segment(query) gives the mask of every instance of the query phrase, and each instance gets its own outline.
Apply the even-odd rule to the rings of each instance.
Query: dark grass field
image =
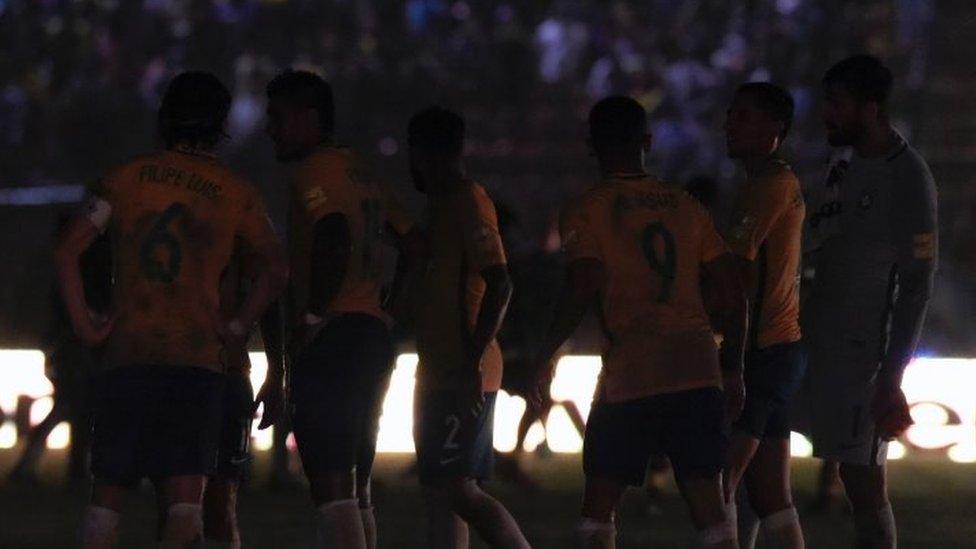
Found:
[[[899,526],[900,547],[951,548],[976,547],[976,466],[954,464],[941,460],[915,458],[892,464],[892,497]],[[86,488],[62,488],[63,452],[51,452],[42,463],[42,482],[39,486],[0,485],[0,548],[41,548],[72,547],[80,515],[86,500]],[[525,465],[538,484],[537,489],[496,480],[488,488],[512,510],[535,548],[568,548],[572,543],[582,483],[578,457],[558,456],[548,459],[529,458]],[[253,479],[241,495],[240,519],[246,547],[282,549],[311,547],[313,511],[302,486],[271,491],[266,485],[267,464],[260,458],[254,468]],[[423,510],[416,480],[404,473],[413,458],[383,456],[378,460],[374,487],[381,548],[423,547]],[[682,503],[671,485],[658,505],[648,508],[646,495],[639,491],[630,492],[620,508],[619,547],[690,547],[691,529]],[[796,460],[794,470],[796,494],[809,548],[852,547],[852,530],[846,511],[839,509],[825,515],[812,515],[805,506],[811,500],[817,464],[811,460]],[[153,547],[154,510],[151,491],[146,489],[133,493],[123,519],[122,547]],[[5,478],[16,453],[0,449],[0,474]],[[474,541],[471,547],[486,547],[479,541]]]

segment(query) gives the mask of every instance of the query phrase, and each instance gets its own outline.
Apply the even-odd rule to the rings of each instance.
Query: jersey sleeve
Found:
[[[776,177],[759,182],[755,192],[737,206],[728,240],[728,244],[732,252],[751,261],[756,258],[771,229],[779,218],[798,198],[799,190],[792,177]]]
[[[563,210],[560,221],[560,235],[563,251],[568,261],[584,259],[594,259],[603,261],[603,255],[600,247],[593,216],[585,202],[580,201],[570,205]]]
[[[916,264],[935,263],[938,255],[937,194],[934,178],[924,162],[919,161],[909,169],[901,171],[899,178],[892,187],[893,197],[893,210],[890,219],[890,228],[897,251],[899,264],[904,267]]]
[[[297,172],[295,184],[297,192],[295,205],[297,210],[295,213],[301,216],[309,226],[313,225],[319,220],[332,213],[344,213],[343,204],[348,197],[344,195],[347,190],[343,184],[347,176],[346,170],[336,161],[328,162],[304,167]]]
[[[503,265],[507,262],[498,226],[496,210],[490,198],[481,189],[476,189],[465,197],[460,206],[466,211],[459,212],[462,220],[462,237],[466,258],[471,271],[478,272],[492,266]]]
[[[715,227],[714,223],[710,214],[702,207],[696,203],[694,205],[701,229],[701,251],[700,264],[708,263],[730,252],[729,248]]]
[[[86,197],[83,215],[97,229],[100,234],[106,231],[113,213],[114,189],[118,171],[109,174],[88,185],[86,189]]]

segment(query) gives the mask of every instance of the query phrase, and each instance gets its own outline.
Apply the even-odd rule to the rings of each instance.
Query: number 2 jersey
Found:
[[[311,257],[315,226],[318,221],[331,214],[341,214],[347,222],[351,239],[351,250],[342,285],[327,309],[329,313],[364,313],[388,321],[388,317],[381,306],[381,292],[383,283],[382,240],[385,228],[388,224],[397,234],[404,235],[412,228],[412,221],[396,203],[383,185],[367,171],[363,163],[347,148],[323,146],[299,163],[292,174],[289,242],[290,246],[293,314],[301,314],[307,310],[311,269]]]
[[[279,246],[258,190],[209,156],[173,151],[164,151],[139,158],[115,170],[94,187],[88,217],[99,230],[110,230],[114,260],[113,304],[118,320],[106,343],[106,359],[111,366],[136,364],[193,366],[225,372],[223,344],[217,330],[220,319],[220,280],[235,247],[264,253]]]
[[[700,286],[702,265],[729,252],[705,209],[690,195],[645,175],[635,176],[612,176],[587,192],[563,211],[561,233],[567,260],[594,259],[603,263],[607,278],[601,294],[601,318],[607,340],[597,398],[617,402],[659,394],[722,385],[717,348],[703,301]]]

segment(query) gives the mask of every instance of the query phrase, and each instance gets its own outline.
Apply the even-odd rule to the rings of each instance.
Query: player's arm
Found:
[[[386,216],[385,233],[390,236],[398,253],[395,274],[383,307],[399,324],[407,326],[411,325],[410,312],[414,309],[409,302],[409,289],[420,274],[427,252],[426,238],[422,231],[405,212],[391,195],[386,195]]]
[[[904,371],[913,356],[920,338],[928,302],[933,289],[938,254],[937,193],[931,174],[926,167],[894,184],[894,211],[891,216],[891,228],[899,254],[898,265],[898,292],[892,307],[888,347],[881,364],[873,408],[882,436],[895,436],[910,424],[905,397],[900,388]]]
[[[484,195],[477,191],[467,196],[458,206],[466,210],[460,213],[464,222],[461,228],[465,257],[470,270],[478,273],[485,283],[485,290],[468,339],[468,351],[467,378],[470,383],[471,413],[478,413],[483,403],[483,393],[481,387],[481,363],[485,350],[494,339],[503,321],[513,290],[512,282],[507,267],[507,262],[498,228],[497,216],[493,203]],[[458,320],[466,324],[467,318]]]
[[[260,404],[265,405],[258,429],[264,429],[277,423],[284,410],[284,380],[285,376],[283,306],[280,299],[274,301],[267,309],[260,319],[260,329],[268,365],[266,378],[255,399],[255,411]]]
[[[111,206],[105,199],[94,197],[90,200],[87,212],[72,219],[62,233],[56,246],[54,256],[61,294],[70,321],[77,337],[86,345],[97,345],[106,339],[112,330],[114,319],[103,321],[96,320],[87,303],[80,263],[81,256],[93,244],[100,233],[106,228],[111,215]]]
[[[774,180],[765,182],[750,202],[742,205],[740,210],[736,212],[736,218],[728,240],[728,244],[735,256],[736,270],[742,282],[746,295],[753,296],[757,293],[759,273],[758,255],[772,228],[790,205],[792,200],[796,200],[797,196],[791,196],[789,181]]]
[[[242,252],[254,260],[254,272],[250,289],[237,313],[225,328],[229,336],[236,337],[245,337],[252,327],[261,317],[272,302],[276,300],[285,288],[288,278],[288,266],[284,251],[276,235],[260,198],[255,194],[250,200],[237,231],[237,236],[243,248]]]

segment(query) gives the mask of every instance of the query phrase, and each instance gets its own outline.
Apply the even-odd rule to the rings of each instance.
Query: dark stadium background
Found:
[[[796,121],[788,142],[790,159],[805,185],[820,183],[827,151],[818,112],[820,75],[833,62],[851,53],[866,52],[882,57],[896,73],[895,121],[931,164],[940,191],[941,267],[921,350],[928,356],[976,357],[976,281],[976,200],[969,186],[976,182],[976,6],[967,0],[745,0],[636,1],[262,0],[0,0],[0,348],[39,348],[51,320],[53,272],[49,254],[58,216],[76,207],[83,188],[110,167],[155,146],[154,114],[167,79],[182,68],[215,71],[234,93],[228,141],[221,156],[260,186],[281,229],[287,192],[263,130],[264,84],[286,66],[319,70],[335,86],[339,138],[364,153],[416,213],[420,202],[410,185],[404,146],[405,127],[411,112],[434,102],[459,109],[467,118],[470,173],[486,185],[502,212],[512,264],[530,280],[551,280],[551,232],[561,202],[593,182],[597,170],[584,145],[585,114],[597,98],[613,93],[632,95],[651,111],[654,144],[649,167],[677,186],[701,175],[718,181],[717,215],[720,226],[737,174],[725,155],[722,125],[726,103],[736,84],[764,78],[789,88],[797,102]],[[976,501],[971,468],[924,461],[904,465],[897,494],[915,513],[904,522],[905,546],[971,546],[976,533],[965,515]],[[580,478],[576,461],[533,467],[552,497],[519,502],[515,514],[528,514],[530,537],[564,540],[573,521]],[[243,510],[245,535],[271,543],[269,528],[306,527],[303,494],[262,496]],[[56,492],[5,495],[0,486],[0,542],[11,517],[27,518],[43,507],[60,530],[69,529],[82,496],[74,493],[64,504]],[[416,493],[414,486],[400,487],[394,465],[386,464],[377,497],[402,515],[381,525],[381,546],[411,546],[408,539]],[[814,547],[827,547],[841,520],[813,527]],[[34,542],[22,539],[11,546],[58,547],[69,533]],[[812,464],[799,465],[800,495],[812,490]],[[679,525],[684,518],[677,500],[669,502],[662,516]],[[633,517],[624,521],[632,542],[648,540]],[[5,471],[12,452],[0,450],[0,472]],[[518,488],[502,488],[501,498],[518,499]],[[684,534],[672,532],[666,539],[680,547]],[[577,348],[592,348],[584,331]],[[138,519],[150,523],[148,502]],[[282,540],[305,539],[292,530]],[[944,542],[925,542],[938,533]]]

